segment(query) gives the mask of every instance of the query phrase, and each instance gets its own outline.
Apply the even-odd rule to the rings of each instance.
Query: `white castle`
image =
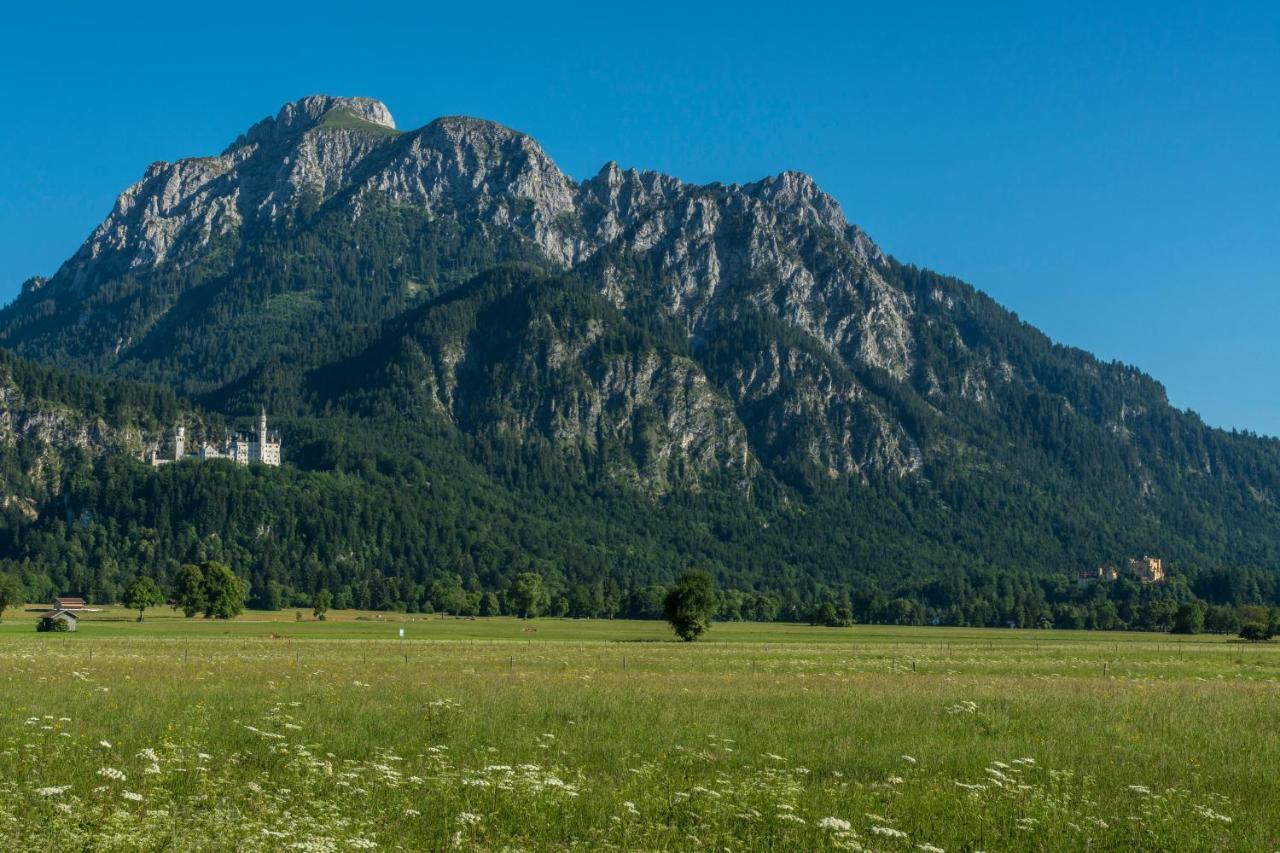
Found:
[[[188,450],[186,443],[185,426],[176,426],[173,438],[173,457],[165,457],[159,448],[152,448],[144,459],[154,467],[185,459],[195,460],[228,459],[242,465],[257,464],[276,466],[281,465],[281,443],[279,433],[268,431],[266,413],[264,408],[259,416],[257,430],[253,432],[232,434],[221,446],[205,443],[198,448]]]

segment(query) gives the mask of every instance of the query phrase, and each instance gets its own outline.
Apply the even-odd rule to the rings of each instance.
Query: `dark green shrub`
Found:
[[[1246,622],[1241,627],[1239,634],[1240,638],[1254,642],[1268,641],[1271,637],[1271,632],[1266,624],[1255,622]]]

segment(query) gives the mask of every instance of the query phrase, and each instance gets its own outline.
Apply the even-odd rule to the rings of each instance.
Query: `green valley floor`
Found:
[[[326,623],[288,613],[249,613],[234,621],[185,620],[164,609],[137,624],[121,609],[85,614],[75,634],[36,634],[32,609],[7,612],[0,626],[0,848],[179,850],[523,849],[938,850],[1271,850],[1280,845],[1280,646],[1143,634],[718,624],[697,644],[672,643],[666,625],[645,622],[442,618],[336,613]]]

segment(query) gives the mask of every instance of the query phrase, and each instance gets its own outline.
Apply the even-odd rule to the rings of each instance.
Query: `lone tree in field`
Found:
[[[139,576],[130,585],[126,591],[124,600],[127,607],[138,611],[137,621],[142,623],[145,609],[165,603],[162,592],[153,579],[148,576]]]
[[[10,607],[18,607],[24,603],[24,587],[19,578],[12,574],[4,573],[0,575],[0,619],[4,611]]]
[[[542,584],[542,578],[539,574],[531,572],[525,572],[517,575],[511,585],[508,596],[514,608],[523,618],[528,619],[540,614],[547,604],[547,596]]]
[[[248,593],[248,584],[237,576],[231,568],[222,562],[210,561],[203,564],[202,569],[204,577],[205,616],[223,619],[233,618],[243,612],[244,606]]]
[[[710,574],[704,571],[692,570],[685,573],[667,593],[664,602],[665,614],[676,635],[684,641],[693,641],[710,627],[710,619],[716,608],[715,584]]]
[[[322,589],[317,592],[313,601],[313,614],[318,621],[325,621],[327,618],[327,612],[332,603],[332,594],[326,589]]]

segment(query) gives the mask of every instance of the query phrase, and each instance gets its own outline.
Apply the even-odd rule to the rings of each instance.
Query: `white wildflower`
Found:
[[[1207,806],[1197,805],[1195,811],[1207,819],[1217,821],[1224,823],[1232,823],[1233,819],[1226,815],[1217,812]]]
[[[109,741],[105,740],[100,740],[99,745],[104,748],[108,748],[108,749],[112,747],[112,745]]]
[[[913,765],[918,763],[917,759],[910,755],[904,754],[900,756],[901,760],[905,762]]]
[[[456,816],[456,822],[465,825],[474,825],[479,824],[482,820],[482,816],[469,812],[462,812]]]
[[[849,821],[840,818],[832,817],[824,817],[818,821],[817,826],[821,828],[836,831],[847,831],[851,829],[851,825]]]
[[[908,834],[895,828],[877,825],[873,825],[870,830],[874,834],[890,838],[906,839]]]
[[[67,785],[57,786],[43,787],[36,790],[36,793],[41,796],[50,797],[59,796],[69,790],[73,786]]]
[[[122,792],[122,798],[135,802],[142,802],[144,798],[141,794],[127,790]]]
[[[103,767],[98,770],[98,775],[115,781],[124,781],[128,778],[125,773],[117,769],[109,767]]]

